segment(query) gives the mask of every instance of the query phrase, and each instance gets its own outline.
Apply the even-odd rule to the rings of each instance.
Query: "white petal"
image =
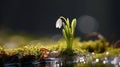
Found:
[[[56,22],[56,28],[61,28],[62,26],[62,19],[59,18]]]

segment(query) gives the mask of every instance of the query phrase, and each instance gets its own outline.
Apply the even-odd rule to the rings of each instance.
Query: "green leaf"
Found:
[[[69,37],[69,30],[68,26],[65,26],[64,29],[67,37]]]
[[[76,19],[73,19],[71,24],[72,34],[73,36],[74,34],[74,33],[76,26]]]
[[[63,36],[67,42],[68,39],[66,33],[66,32],[63,28],[62,30]]]
[[[68,27],[69,29],[70,27],[70,23],[68,18],[67,17],[66,23]]]

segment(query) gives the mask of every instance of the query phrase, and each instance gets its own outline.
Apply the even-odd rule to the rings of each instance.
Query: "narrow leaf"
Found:
[[[66,33],[64,29],[62,29],[63,37],[66,39],[64,40],[68,40],[67,37]]]
[[[74,33],[76,26],[76,19],[73,19],[71,24],[72,32],[73,36],[74,34]]]

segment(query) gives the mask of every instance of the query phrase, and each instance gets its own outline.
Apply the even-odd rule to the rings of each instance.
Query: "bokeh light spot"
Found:
[[[96,19],[92,17],[87,15],[82,15],[84,16],[79,17],[77,21],[77,27],[79,31],[85,34],[92,33],[93,32],[97,32],[99,25]]]

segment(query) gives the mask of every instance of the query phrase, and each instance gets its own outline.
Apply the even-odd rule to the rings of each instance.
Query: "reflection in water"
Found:
[[[60,64],[56,63],[51,63],[39,64],[35,63],[37,64],[29,64],[21,66],[13,65],[12,64],[8,66],[7,64],[5,67],[114,67],[118,66],[119,67],[118,65],[108,64],[99,63],[93,64],[87,63],[83,64],[85,63],[74,63],[68,64],[64,64],[61,66]]]
[[[79,63],[75,64],[77,63],[74,63],[70,64],[65,64],[62,66],[61,66],[54,64],[50,64],[35,66],[38,67],[114,67],[114,65],[110,64],[104,64],[100,63],[94,64],[83,64]]]
[[[119,67],[120,65],[120,58],[117,56],[116,56],[112,58],[104,57],[101,59],[96,58],[94,61],[92,58],[92,54],[89,54],[85,55],[78,55],[74,57],[74,61],[72,62],[73,61],[69,61],[63,62],[65,61],[58,59],[60,58],[47,58],[43,61],[40,62],[36,61],[22,64],[18,63],[8,63],[4,64],[4,67]]]

